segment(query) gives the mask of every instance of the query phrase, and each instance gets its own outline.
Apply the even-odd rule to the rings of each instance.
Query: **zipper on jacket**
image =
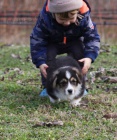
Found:
[[[63,43],[66,44],[67,40],[67,38],[64,32]]]

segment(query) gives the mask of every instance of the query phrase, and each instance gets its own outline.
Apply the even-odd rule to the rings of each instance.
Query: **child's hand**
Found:
[[[92,60],[89,58],[82,58],[84,59],[80,59],[79,62],[83,62],[84,64],[83,68],[82,69],[82,73],[85,74],[87,73],[89,68],[90,68]]]
[[[41,64],[43,65],[39,65],[41,66],[39,67],[41,72],[45,78],[47,77],[47,73],[46,70],[48,67],[48,65],[46,64]]]

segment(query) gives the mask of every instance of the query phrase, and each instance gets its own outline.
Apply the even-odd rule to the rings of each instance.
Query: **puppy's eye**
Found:
[[[71,81],[71,84],[76,85],[77,83],[77,81],[73,80],[75,81]]]
[[[63,87],[67,85],[67,81],[64,81],[60,82],[60,87]]]
[[[72,77],[70,81],[72,83],[70,84],[77,85],[77,80],[76,79]]]

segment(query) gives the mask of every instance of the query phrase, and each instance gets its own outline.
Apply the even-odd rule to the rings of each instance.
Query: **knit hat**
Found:
[[[83,1],[81,0],[48,0],[48,7],[50,12],[53,13],[59,13],[66,12],[81,8],[83,4]]]

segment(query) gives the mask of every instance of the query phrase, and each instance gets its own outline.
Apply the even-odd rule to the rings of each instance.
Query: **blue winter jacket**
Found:
[[[78,25],[74,24],[69,25],[67,28],[57,23],[55,19],[53,18],[52,13],[51,13],[48,11],[46,9],[47,2],[46,2],[38,17],[37,23],[36,23],[35,27],[34,27],[30,37],[30,42],[32,62],[36,65],[36,66],[38,69],[40,65],[45,63],[46,61],[46,55],[48,44],[51,42],[55,43],[59,43],[63,42],[64,35],[67,39],[67,42],[72,41],[73,41],[80,38],[80,37],[84,37],[84,41],[83,41],[85,48],[85,58],[91,58],[93,63],[94,59],[95,60],[98,55],[100,46],[100,36],[99,36],[96,28],[96,24],[93,23],[90,17],[90,10],[85,13],[78,13],[80,14],[84,17],[81,19],[78,18],[79,23]]]

